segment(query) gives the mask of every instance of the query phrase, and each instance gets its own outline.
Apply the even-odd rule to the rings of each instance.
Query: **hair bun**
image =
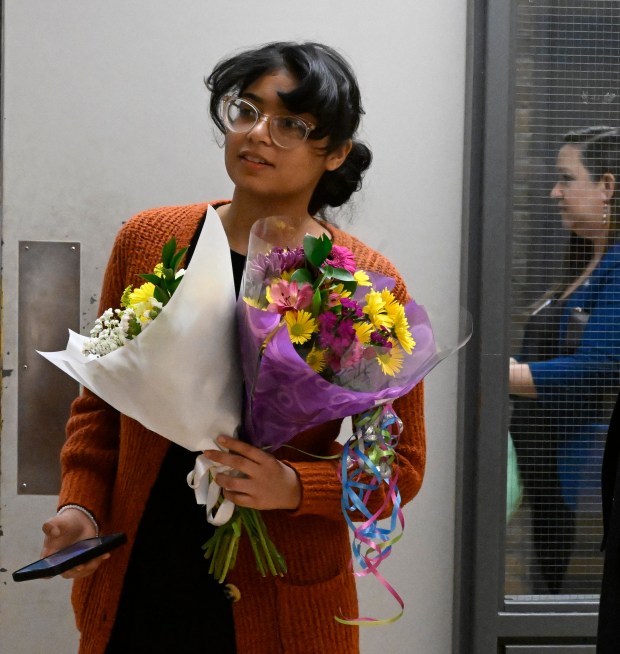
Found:
[[[372,162],[372,152],[364,143],[353,141],[352,147],[347,157],[340,167],[332,171],[326,171],[319,181],[310,201],[308,209],[310,214],[315,214],[325,207],[337,207],[346,203],[353,193],[361,188],[364,174]]]

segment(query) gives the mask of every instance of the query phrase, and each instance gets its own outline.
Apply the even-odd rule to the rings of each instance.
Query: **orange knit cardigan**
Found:
[[[358,609],[354,579],[349,567],[350,551],[347,529],[340,507],[341,488],[335,462],[313,459],[284,447],[275,454],[294,468],[301,482],[302,500],[296,511],[276,510],[263,512],[270,534],[285,558],[290,572],[282,578],[261,578],[257,572],[250,547],[245,540],[240,547],[236,566],[227,579],[240,590],[240,599],[233,606],[238,654],[306,654],[331,652],[353,654],[359,651],[358,628],[336,623],[334,615],[355,616]],[[115,552],[92,576],[74,582],[72,600],[81,637],[80,654],[103,654],[111,632],[132,547],[143,511],[170,442],[119,413],[87,390],[73,404],[67,428],[67,439],[61,454],[62,480],[59,507],[73,502],[89,509],[96,517],[103,533],[122,531],[128,535],[128,545]],[[140,283],[137,274],[150,270],[159,259],[163,244],[174,235],[181,246],[188,244],[208,204],[162,208],[140,213],[125,224],[117,236],[105,275],[99,311],[117,306],[125,286]],[[421,383],[406,396],[396,401],[395,408],[405,427],[398,446],[399,484],[403,504],[413,498],[421,486],[425,463],[425,437],[423,411],[423,387]],[[336,243],[353,250],[358,267],[396,277],[395,294],[400,301],[407,299],[404,285],[396,270],[384,257],[338,229],[328,226]],[[298,435],[292,443],[299,449],[323,455],[338,453],[341,448],[335,440],[340,429],[338,420]]]

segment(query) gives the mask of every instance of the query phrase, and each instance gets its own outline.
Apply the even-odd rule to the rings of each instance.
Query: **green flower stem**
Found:
[[[214,534],[203,546],[205,558],[210,559],[209,573],[214,575],[219,583],[224,582],[229,571],[233,569],[236,561],[240,539],[244,528],[247,533],[256,561],[257,568],[262,577],[267,576],[267,570],[274,576],[282,576],[287,570],[285,562],[273,542],[269,539],[266,526],[258,510],[237,507],[231,519],[224,525],[217,527]]]

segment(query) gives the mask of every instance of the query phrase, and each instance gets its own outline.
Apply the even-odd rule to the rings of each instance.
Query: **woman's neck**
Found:
[[[293,218],[301,218],[302,232],[300,236],[300,242],[306,232],[317,236],[324,233],[329,234],[307,211],[307,203],[280,202],[271,200],[264,200],[254,197],[250,199],[240,194],[235,192],[231,203],[220,207],[218,211],[232,250],[241,254],[247,254],[250,231],[256,221],[269,216],[285,216]]]

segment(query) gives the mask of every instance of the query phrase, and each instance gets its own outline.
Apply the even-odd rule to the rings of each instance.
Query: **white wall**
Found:
[[[453,327],[458,311],[465,57],[466,3],[460,0],[438,2],[351,0],[311,2],[230,0],[226,2],[143,0],[4,0],[4,106],[3,289],[4,295],[3,368],[16,369],[17,240],[79,240],[82,245],[82,306],[85,326],[95,318],[90,298],[97,294],[102,270],[116,229],[132,213],[150,206],[190,202],[227,196],[231,188],[206,114],[207,94],[201,81],[218,59],[236,49],[272,40],[319,40],[335,46],[351,60],[359,78],[367,113],[362,135],[372,146],[375,158],[363,191],[341,218],[341,224],[390,257],[408,280],[411,291],[443,327]],[[427,382],[428,467],[426,481],[418,498],[406,508],[406,534],[384,569],[406,601],[406,615],[392,627],[363,630],[362,653],[414,651],[426,654],[445,654],[451,651],[456,416],[456,363],[453,359],[431,374]],[[75,637],[68,601],[68,584],[61,580],[14,585],[9,572],[37,557],[40,546],[40,524],[55,508],[55,497],[16,496],[16,374],[4,378],[3,401],[0,573],[2,651],[11,654],[75,651]],[[389,616],[396,608],[371,581],[359,586],[364,611]]]

